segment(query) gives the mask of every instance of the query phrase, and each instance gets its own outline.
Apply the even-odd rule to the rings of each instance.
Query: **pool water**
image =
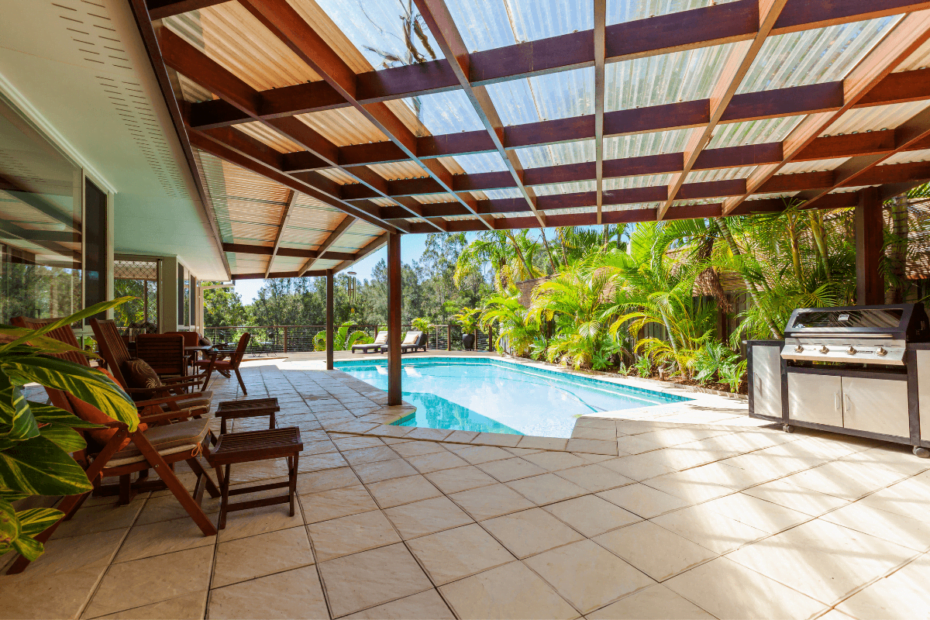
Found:
[[[577,417],[593,413],[646,407],[690,400],[684,397],[613,384],[597,379],[520,366],[491,359],[421,358],[403,361],[403,399],[416,407],[416,411],[395,423],[399,425],[446,429],[530,435],[566,438],[570,437]],[[336,362],[336,368],[385,391],[388,385],[387,360]]]

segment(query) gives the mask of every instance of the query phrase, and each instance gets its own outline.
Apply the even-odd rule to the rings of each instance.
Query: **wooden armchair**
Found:
[[[229,359],[217,361],[216,359],[198,361],[196,366],[210,370],[217,370],[225,376],[229,378],[231,372],[235,372],[243,394],[247,396],[247,390],[239,370],[239,366],[244,356],[251,337],[250,333],[245,333],[240,338],[235,350],[232,351],[224,350],[218,352],[230,355]]]
[[[148,334],[136,336],[136,356],[148,363],[151,367],[163,380],[173,378],[186,376],[188,364],[184,339],[180,334]]]

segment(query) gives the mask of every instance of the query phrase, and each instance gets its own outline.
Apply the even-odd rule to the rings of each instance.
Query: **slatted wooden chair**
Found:
[[[187,331],[185,332],[166,332],[166,335],[178,335],[182,337],[184,342],[183,347],[195,347],[200,345],[200,334],[194,331]],[[187,366],[192,366],[197,359],[196,353],[189,353],[185,351],[185,362]]]
[[[247,390],[239,370],[239,367],[245,354],[251,335],[245,332],[240,338],[235,351],[221,351],[231,355],[228,360],[215,361],[217,360],[201,360],[196,363],[197,366],[203,368],[211,368],[229,377],[231,372],[235,373],[244,395],[247,395]]]
[[[187,355],[184,349],[185,345],[183,336],[177,333],[171,334],[143,334],[136,337],[136,356],[140,359],[145,360],[157,374],[163,378],[186,377],[188,365]]]
[[[120,503],[128,503],[137,491],[169,488],[206,536],[216,535],[217,529],[201,509],[201,501],[205,490],[213,497],[219,497],[219,490],[197,459],[211,435],[207,418],[195,418],[192,410],[177,410],[177,403],[185,396],[176,395],[136,402],[141,420],[145,425],[131,433],[125,424],[115,421],[105,425],[117,431],[102,444],[90,433],[83,433],[88,447],[74,456],[85,468],[88,479],[94,487],[94,493],[108,495],[109,488],[101,484],[104,477],[119,477],[120,483],[114,491],[120,495]],[[45,543],[62,521],[71,519],[90,493],[64,497],[57,508],[64,513],[63,518],[35,537]],[[46,389],[52,404],[85,419],[89,405],[61,390]],[[185,460],[198,478],[192,495],[173,472],[173,464]],[[77,347],[77,341],[70,326],[48,332],[47,336]],[[11,320],[15,326],[37,329],[57,319],[42,320],[17,317]],[[89,367],[88,359],[74,351],[55,356]],[[21,573],[30,562],[21,556],[13,564],[8,573]],[[161,482],[146,480],[148,469],[154,469]],[[131,485],[131,475],[139,473],[139,480]]]

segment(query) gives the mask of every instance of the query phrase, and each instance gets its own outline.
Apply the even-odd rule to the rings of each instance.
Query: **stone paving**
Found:
[[[242,366],[250,397],[276,396],[281,404],[280,425],[299,425],[305,447],[300,460],[299,511],[290,518],[285,504],[232,513],[218,537],[204,537],[167,491],[140,495],[128,506],[116,507],[112,498],[91,498],[48,544],[46,554],[21,575],[0,577],[0,617],[5,618],[636,618],[926,618],[930,609],[930,528],[925,517],[930,506],[930,461],[918,459],[907,449],[837,435],[781,432],[747,418],[745,401],[703,396],[688,404],[637,411],[624,418],[579,418],[572,440],[500,438],[403,428],[403,436],[387,436],[378,421],[399,413],[385,408],[385,394],[338,371],[313,370],[318,361],[270,361]],[[285,473],[283,461],[232,469],[236,483],[278,478]],[[240,397],[235,380],[215,382],[216,401]],[[237,421],[233,431],[259,428],[260,421]],[[205,510],[215,517],[219,501],[206,499]],[[192,473],[181,476],[192,487]]]

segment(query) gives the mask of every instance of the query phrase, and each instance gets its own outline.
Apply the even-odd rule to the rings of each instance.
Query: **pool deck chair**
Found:
[[[248,395],[246,386],[239,371],[239,367],[245,354],[251,335],[250,333],[246,332],[240,338],[235,350],[231,351],[228,350],[220,351],[230,355],[229,359],[220,361],[211,360],[200,360],[194,363],[198,368],[202,368],[209,372],[216,370],[228,378],[231,372],[235,373],[239,384],[244,395]]]
[[[427,346],[426,342],[427,338],[425,333],[418,331],[408,331],[404,340],[401,344],[401,354],[414,351],[421,348],[426,352]],[[386,344],[381,347],[381,352],[387,352],[389,348]]]
[[[365,344],[356,344],[351,347],[351,353],[353,354],[357,351],[363,352],[363,354],[371,352],[380,352],[386,345],[388,337],[388,331],[382,331],[384,332],[379,332],[373,343]]]

